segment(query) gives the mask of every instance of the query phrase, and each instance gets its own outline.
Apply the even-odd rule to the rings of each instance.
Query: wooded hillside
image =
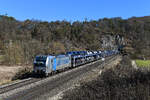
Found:
[[[50,22],[35,20],[31,20],[19,21],[12,17],[1,15],[0,16],[0,63],[3,64],[31,64],[35,55],[40,54],[53,54],[64,53],[65,51],[76,50],[98,50],[102,49],[101,42],[102,35],[105,35],[105,33],[112,35],[120,35],[124,37],[127,47],[132,49],[126,51],[131,52],[133,58],[141,58],[146,57],[144,58],[150,57],[150,18],[149,16],[137,18],[135,17],[128,19],[124,20],[124,19],[118,17],[109,19],[107,18],[96,20],[86,21],[86,20],[82,22],[76,21],[75,22],[61,21]]]

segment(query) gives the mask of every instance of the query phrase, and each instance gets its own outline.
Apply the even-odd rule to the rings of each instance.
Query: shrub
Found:
[[[32,77],[32,68],[28,67],[24,67],[26,68],[21,68],[12,79],[12,80],[23,79],[27,78]]]

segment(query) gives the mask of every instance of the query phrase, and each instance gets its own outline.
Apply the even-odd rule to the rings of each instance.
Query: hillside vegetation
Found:
[[[40,54],[53,54],[64,53],[65,51],[76,50],[96,50],[113,49],[119,45],[115,37],[115,41],[113,44],[114,46],[113,47],[110,43],[110,47],[106,46],[107,47],[103,46],[103,38],[106,39],[105,35],[108,37],[112,36],[116,37],[118,35],[122,37],[126,46],[125,50],[132,55],[133,58],[146,58],[150,57],[150,16],[137,18],[135,17],[128,19],[125,20],[118,17],[116,18],[109,18],[111,19],[106,18],[97,20],[86,21],[86,20],[81,22],[77,21],[74,22],[62,21],[49,22],[36,20],[31,20],[19,21],[12,17],[1,15],[0,16],[0,63],[3,64],[15,65],[18,64],[31,64],[35,55]],[[108,38],[106,42],[110,40]]]
[[[104,70],[101,75],[100,75],[94,80],[89,82],[81,83],[81,85],[76,87],[75,89],[71,89],[68,91],[64,93],[64,94],[60,100],[149,100],[150,98],[150,75],[150,70],[147,70],[149,69],[142,67],[138,67],[140,68],[136,69],[133,67],[132,67],[130,59],[128,56],[124,56],[122,61],[118,65],[108,69]],[[105,67],[107,67],[106,65]]]

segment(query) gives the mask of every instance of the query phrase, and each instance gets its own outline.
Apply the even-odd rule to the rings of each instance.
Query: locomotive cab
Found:
[[[36,56],[34,60],[34,73],[37,74],[45,74],[43,75],[48,76],[49,72],[50,74],[52,70],[52,65],[51,61],[52,63],[52,58],[54,58],[54,56],[47,56],[41,55],[43,56]]]

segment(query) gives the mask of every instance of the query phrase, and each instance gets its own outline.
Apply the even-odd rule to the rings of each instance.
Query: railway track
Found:
[[[41,78],[30,78],[22,80],[19,82],[15,82],[7,85],[1,86],[0,87],[0,94],[6,93],[7,92],[18,88],[32,83],[37,82],[43,79]],[[55,73],[52,74],[53,76],[57,74]],[[64,71],[68,70],[69,69],[65,69]],[[81,66],[82,66],[82,65],[81,64]],[[61,70],[61,72],[62,72],[62,71]]]
[[[31,87],[22,91],[20,91],[20,92],[13,94],[14,95],[6,96],[6,97],[2,97],[3,99],[2,100],[4,99],[4,100],[32,100],[33,98],[38,97],[39,95],[42,95],[43,93],[48,92],[49,90],[52,90],[55,89],[56,87],[59,87],[60,84],[66,83],[68,81],[74,78],[74,77],[78,77],[80,74],[82,74],[88,71],[90,71],[93,67],[98,66],[100,63],[102,66],[104,66],[106,62],[105,61],[107,60],[107,63],[108,63],[114,59],[114,57],[108,57],[108,58],[106,58],[106,60],[104,61],[104,62],[99,62],[100,61],[92,62],[96,64],[87,64],[87,65],[83,65],[83,66],[81,66],[81,69],[78,69],[78,68],[73,68],[73,70],[76,70],[76,71],[69,70],[62,73],[56,74],[51,77],[48,77],[48,78],[42,80],[42,79],[38,79],[38,78],[32,78],[25,81],[19,82],[20,83],[12,84],[12,85],[8,85],[9,86],[3,87],[2,88],[0,87],[0,94],[3,94],[12,90],[25,86],[25,85],[34,84],[35,83],[35,85],[37,85],[38,86]],[[42,83],[41,81],[48,80],[48,81]],[[38,84],[38,85],[36,84],[39,81],[41,82],[41,84]],[[87,66],[87,68],[86,67],[83,67],[83,66]],[[50,78],[51,80],[48,80]],[[1,97],[0,97],[0,100],[1,100]],[[66,72],[67,74],[65,75]],[[97,64],[96,62],[98,62]],[[92,67],[90,67],[92,65]],[[53,78],[54,76],[55,78]],[[93,65],[95,65],[93,66]],[[59,74],[61,74],[59,75]],[[83,68],[82,68],[83,67]],[[67,73],[68,72],[68,73]],[[64,74],[63,73],[64,73]],[[56,77],[55,76],[56,76]],[[52,93],[53,94],[53,93]]]
[[[29,84],[42,80],[39,78],[28,78],[30,79],[26,79],[19,82],[13,83],[8,85],[2,86],[0,88],[0,94],[2,94],[15,89]]]

